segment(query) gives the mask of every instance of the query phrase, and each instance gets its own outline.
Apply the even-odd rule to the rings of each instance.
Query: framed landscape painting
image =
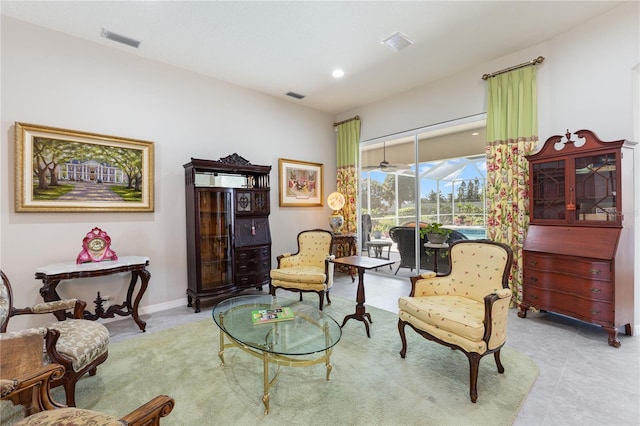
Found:
[[[313,163],[279,158],[279,206],[296,206],[300,207],[317,206],[323,206],[323,165],[318,163]]]
[[[154,146],[152,142],[103,135],[16,122],[15,126],[16,152],[15,207],[17,212],[154,212],[154,169]]]

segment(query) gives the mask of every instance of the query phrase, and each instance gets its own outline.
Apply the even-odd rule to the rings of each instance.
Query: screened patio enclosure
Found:
[[[485,189],[486,163],[484,155],[477,155],[420,163],[416,169],[415,164],[405,164],[389,162],[389,167],[380,167],[361,171],[361,213],[371,215],[373,233],[381,232],[381,238],[388,237],[388,231],[391,227],[415,222],[417,216],[420,222],[437,222],[458,230],[471,238],[484,238],[486,226],[486,207],[484,195]],[[419,216],[416,201],[420,203]],[[414,196],[419,191],[420,197]]]

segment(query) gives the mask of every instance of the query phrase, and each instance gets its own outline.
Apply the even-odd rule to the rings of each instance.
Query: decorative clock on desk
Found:
[[[111,239],[106,232],[95,226],[84,238],[82,244],[83,249],[78,255],[76,263],[79,264],[90,262],[99,262],[107,260],[117,260],[118,258],[115,252],[110,247],[111,243]]]

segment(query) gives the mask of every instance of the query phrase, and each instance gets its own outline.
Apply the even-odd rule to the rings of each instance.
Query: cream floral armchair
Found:
[[[86,303],[76,299],[71,299],[40,303],[28,308],[13,308],[13,299],[11,285],[6,275],[0,270],[0,329],[3,339],[22,334],[40,334],[44,349],[43,356],[45,363],[54,363],[62,365],[65,370],[64,374],[52,382],[52,387],[64,386],[67,406],[75,406],[75,392],[76,382],[86,373],[92,376],[96,374],[97,366],[105,361],[108,356],[109,333],[106,327],[98,322],[82,319]],[[73,311],[74,318],[47,324],[43,327],[7,332],[7,326],[10,318],[15,315],[52,313],[60,310]]]
[[[327,303],[331,304],[329,292],[333,282],[334,263],[330,262],[334,257],[331,253],[333,235],[330,231],[319,229],[302,231],[298,235],[298,253],[285,253],[277,257],[278,267],[270,271],[271,282],[269,287],[271,295],[276,295],[276,289],[280,288],[300,293],[300,300],[302,300],[302,292],[316,292],[319,296],[319,310],[323,309],[325,293],[327,299]]]
[[[470,399],[475,403],[477,399],[477,379],[480,359],[485,355],[493,353],[499,374],[505,371],[500,361],[500,351],[506,340],[507,326],[507,314],[511,297],[509,278],[513,255],[511,248],[504,244],[486,240],[461,240],[450,244],[450,257],[451,271],[445,275],[440,275],[430,272],[411,278],[412,288],[410,296],[399,298],[399,317],[398,328],[402,342],[401,357],[405,359],[407,344],[404,328],[408,325],[425,338],[463,352],[469,360],[470,372]]]

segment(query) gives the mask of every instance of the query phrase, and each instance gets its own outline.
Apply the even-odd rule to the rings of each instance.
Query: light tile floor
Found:
[[[507,345],[530,356],[539,367],[539,376],[523,405],[514,425],[640,425],[640,338],[620,334],[621,348],[613,348],[607,344],[607,334],[599,327],[554,314],[529,312],[526,319],[517,317],[517,311],[512,309],[509,317]],[[410,294],[409,270],[401,270],[396,277],[394,268],[390,274],[388,269],[365,273],[366,304],[397,313],[397,297]],[[202,312],[195,314],[192,308],[182,307],[143,316],[149,333],[210,316],[214,301],[202,301]],[[106,323],[111,333],[113,342],[142,335],[130,318]],[[355,301],[357,284],[347,275],[339,274],[331,291],[332,295]],[[469,368],[467,363],[459,368]]]

